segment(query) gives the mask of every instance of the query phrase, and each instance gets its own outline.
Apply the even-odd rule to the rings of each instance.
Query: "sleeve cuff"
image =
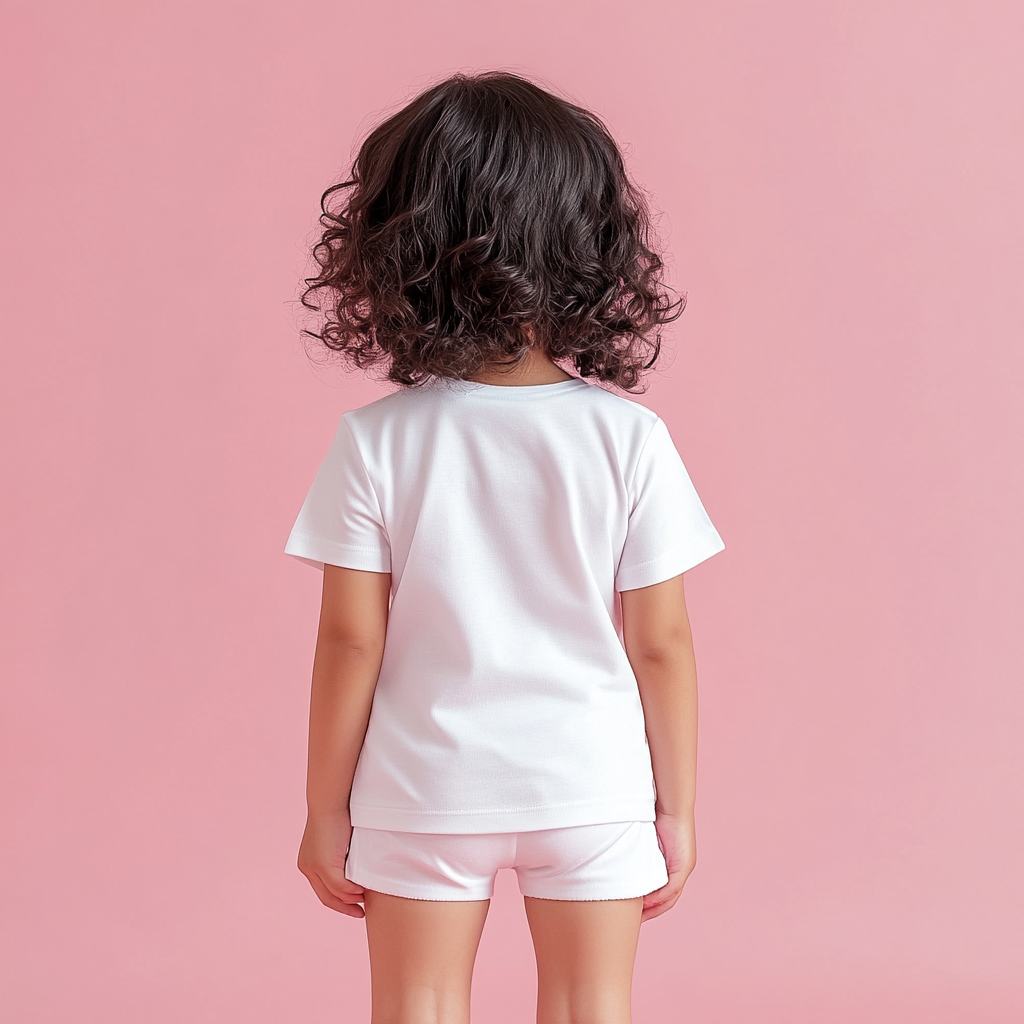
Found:
[[[342,567],[375,572],[387,573],[391,571],[391,560],[389,551],[372,548],[350,546],[330,539],[302,533],[293,533],[289,538],[284,549],[285,554],[322,571],[325,563]]]
[[[638,589],[666,581],[689,570],[724,549],[726,545],[717,534],[702,544],[676,550],[640,564],[619,569],[615,579],[615,590],[620,591]]]

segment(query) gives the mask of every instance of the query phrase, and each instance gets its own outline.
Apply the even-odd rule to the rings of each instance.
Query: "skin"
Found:
[[[345,879],[344,868],[351,832],[348,804],[352,778],[365,734],[384,649],[391,575],[326,565],[311,690],[307,783],[307,820],[298,855],[298,866],[324,905],[345,915],[365,919],[371,967],[372,1024],[469,1024],[471,974],[490,901],[447,902],[411,900],[366,890]],[[654,586],[622,592],[623,640],[640,689],[657,790],[656,828],[668,868],[669,882],[659,891],[631,900],[565,901],[524,898],[538,966],[538,1024],[629,1024],[632,975],[641,923],[659,916],[674,907],[697,860],[694,818],[697,741],[697,678],[682,575]],[[516,371],[490,370],[471,379],[510,386],[553,383],[571,376],[533,348]]]
[[[510,386],[517,386],[555,383],[565,380],[572,379],[573,375],[564,370],[536,347],[531,347],[518,366],[507,368],[485,368],[467,379],[480,383]]]

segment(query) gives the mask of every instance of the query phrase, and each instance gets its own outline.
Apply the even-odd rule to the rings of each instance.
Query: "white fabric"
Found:
[[[658,890],[668,882],[668,870],[652,821],[607,823],[518,833],[460,834],[429,834],[353,828],[345,869],[345,878],[369,890],[412,899],[462,901],[492,898],[497,870],[510,867],[516,872],[521,894],[535,898],[565,900],[632,899]]]
[[[724,548],[691,482],[665,423],[651,409],[578,378],[546,385],[516,386],[479,384],[434,378],[421,387],[402,389],[344,415],[291,531],[284,551],[322,569],[324,563],[391,574],[391,604],[384,654],[365,741],[357,766],[349,805],[354,825],[399,831],[464,833],[510,832],[654,818],[654,786],[637,683],[622,643],[619,591],[650,586],[682,573]]]

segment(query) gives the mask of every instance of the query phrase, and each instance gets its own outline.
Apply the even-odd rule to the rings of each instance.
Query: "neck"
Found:
[[[536,348],[531,348],[516,367],[504,368],[492,364],[483,368],[467,379],[477,383],[511,386],[523,386],[555,383],[561,381],[572,379],[573,375],[563,370],[548,356]]]

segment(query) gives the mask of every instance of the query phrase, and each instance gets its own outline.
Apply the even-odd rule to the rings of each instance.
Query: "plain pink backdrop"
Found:
[[[641,400],[663,414],[728,549],[686,577],[701,679],[699,863],[676,910],[644,928],[636,978],[638,1023],[1008,1024],[1024,1018],[1021,788],[1024,248],[1024,6],[1016,2],[520,2],[32,3],[9,0],[3,16],[4,188],[4,710],[3,1019],[11,1024],[366,1021],[369,998],[363,926],[323,909],[293,864],[304,818],[305,727],[320,574],[282,555],[283,542],[342,411],[383,395],[381,387],[309,363],[298,339],[294,304],[320,197],[375,119],[447,72],[503,66],[529,74],[600,112],[626,149],[633,174],[656,196],[674,284],[689,294],[688,310],[666,337],[666,363]],[[478,1020],[501,1024],[533,1019],[533,962],[513,883],[504,879],[484,938],[474,997]]]

